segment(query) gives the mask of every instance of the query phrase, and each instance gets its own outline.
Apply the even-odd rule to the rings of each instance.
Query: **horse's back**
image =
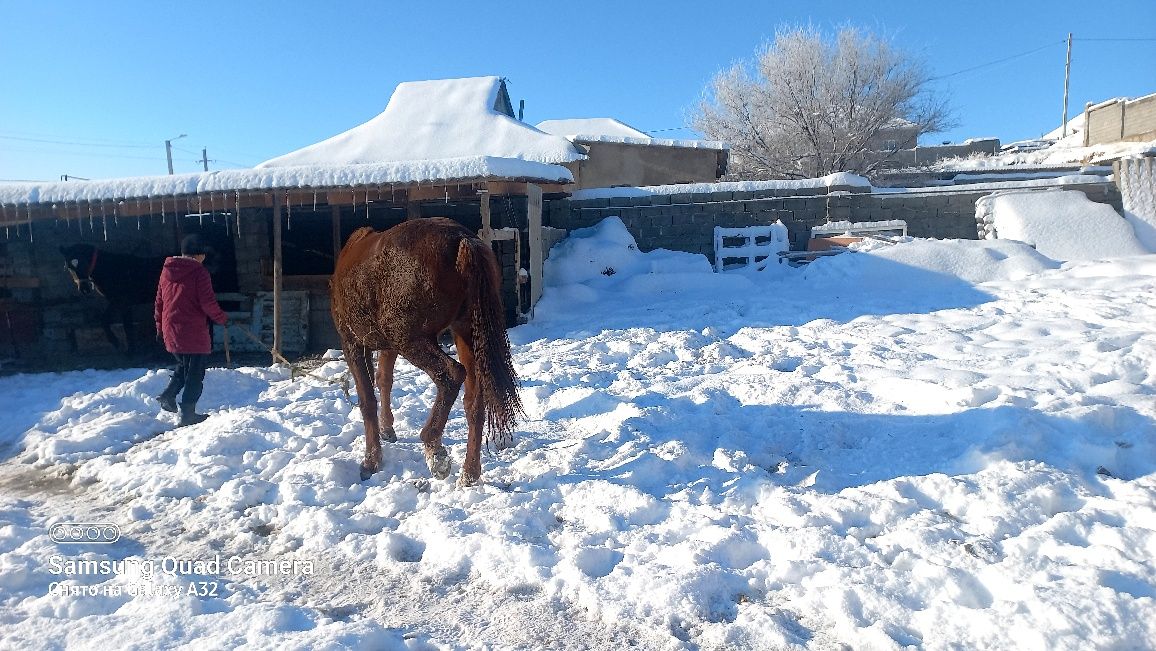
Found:
[[[475,237],[468,229],[447,218],[423,218],[404,222],[385,231],[375,231],[367,227],[353,233],[339,255],[331,283],[332,313],[339,332],[376,332],[383,338],[375,344],[384,348],[396,346],[399,339],[416,334],[436,334],[460,317],[469,280],[456,268],[461,242]],[[366,321],[371,313],[377,322],[371,329]]]
[[[431,260],[442,255],[456,256],[461,241],[475,236],[467,228],[445,217],[411,219],[383,231],[377,231],[370,227],[359,228],[348,238],[337,259],[334,277],[344,276],[361,264],[371,262],[375,256],[382,255],[420,256]]]

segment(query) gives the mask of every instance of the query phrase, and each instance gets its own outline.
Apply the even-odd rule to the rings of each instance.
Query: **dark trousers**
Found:
[[[204,354],[174,354],[177,364],[173,371],[169,384],[163,393],[171,396],[175,399],[178,393],[183,389],[183,393],[179,402],[183,405],[194,406],[201,396],[203,388],[203,382],[209,356]]]

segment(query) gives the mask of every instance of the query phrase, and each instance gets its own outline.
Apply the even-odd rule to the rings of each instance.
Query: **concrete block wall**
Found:
[[[909,234],[916,237],[977,239],[974,201],[996,190],[960,186],[945,190],[875,193],[856,187],[819,188],[674,194],[588,199],[562,199],[547,202],[544,211],[544,225],[570,230],[591,226],[610,216],[620,217],[643,251],[660,248],[704,254],[713,262],[713,230],[715,226],[734,227],[771,224],[780,220],[787,226],[792,250],[804,250],[812,227],[832,221],[875,221],[901,219],[908,223]],[[1083,185],[1066,185],[1062,188],[1082,190],[1094,201],[1108,203],[1120,211],[1120,196],[1114,185],[1103,182]]]
[[[1142,142],[1151,139],[1156,133],[1156,94],[1132,100],[1117,99],[1085,108],[1085,129],[1084,146],[1122,141]]]

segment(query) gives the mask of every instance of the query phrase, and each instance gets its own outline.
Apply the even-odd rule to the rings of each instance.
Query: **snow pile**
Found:
[[[1109,206],[1090,201],[1081,191],[1047,191],[1042,193],[1028,192],[1001,192],[977,200],[977,213],[984,223],[993,227],[996,238],[1023,241],[1047,256],[1060,261],[1083,260],[1144,254],[1149,252],[1137,239],[1131,225]]]
[[[707,290],[719,284],[707,259],[701,255],[661,249],[645,253],[640,251],[633,237],[619,217],[609,217],[592,227],[574,230],[551,250],[544,267],[544,283],[548,290],[545,299],[549,303],[568,303],[579,310],[583,302],[594,299],[599,291],[612,290],[641,297],[651,292],[693,288]]]
[[[1118,181],[1120,188],[1125,219],[1132,225],[1138,239],[1149,251],[1156,252],[1156,157],[1151,156],[1143,158],[1126,159],[1119,162]]]
[[[326,140],[261,163],[257,167],[273,167],[311,165],[342,165],[487,156],[518,159],[549,164],[560,164],[580,160],[585,157],[565,138],[540,131],[494,109],[504,85],[498,76],[407,82],[398,85],[384,111],[367,122]]]
[[[961,280],[971,285],[993,281],[1021,279],[1060,265],[1021,242],[1000,240],[986,241],[910,239],[894,245],[873,246],[868,250],[861,250],[855,255],[842,255],[820,259],[804,268],[802,273],[808,281],[818,284],[842,283],[853,284],[865,290],[927,291],[944,284],[957,284]]]

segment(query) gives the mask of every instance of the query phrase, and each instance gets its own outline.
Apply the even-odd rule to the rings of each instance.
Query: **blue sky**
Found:
[[[176,172],[199,171],[201,148],[207,147],[211,169],[248,166],[339,133],[381,112],[394,86],[401,81],[482,75],[506,76],[514,103],[525,99],[527,123],[559,118],[614,117],[659,137],[688,138],[686,116],[713,75],[737,60],[747,58],[782,25],[810,23],[827,30],[848,22],[889,36],[897,46],[922,59],[935,77],[934,89],[948,97],[960,126],[929,138],[933,141],[995,136],[1006,142],[1038,136],[1061,124],[1065,36],[1074,33],[1069,116],[1079,113],[1086,102],[1156,93],[1156,1],[1070,2],[1066,0],[979,2],[712,2],[507,2],[246,2],[241,0],[74,2],[0,0],[0,180],[56,180],[63,174],[94,178],[167,173],[163,141],[187,133],[173,145]]]

